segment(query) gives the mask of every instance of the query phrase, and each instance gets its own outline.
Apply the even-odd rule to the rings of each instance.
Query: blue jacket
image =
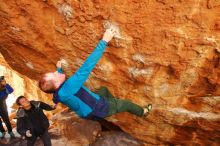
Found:
[[[101,40],[98,44],[96,48],[94,50],[79,69],[68,79],[64,82],[60,88],[54,93],[54,99],[52,99],[56,102],[60,102],[66,105],[67,106],[79,116],[83,118],[86,118],[91,115],[102,118],[106,116],[108,112],[108,104],[106,100],[98,95],[92,92],[87,88],[83,85],[85,83],[94,67],[95,67],[97,63],[100,59],[102,55],[106,48],[107,43],[105,41]],[[58,72],[62,73],[63,72],[59,69],[58,68]]]
[[[7,98],[8,94],[10,94],[15,90],[8,84],[6,84],[5,89],[1,91],[0,92],[0,100],[5,99]]]

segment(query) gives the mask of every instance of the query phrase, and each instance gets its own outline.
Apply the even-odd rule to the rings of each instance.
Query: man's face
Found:
[[[43,83],[42,81],[41,87],[43,90],[47,90],[53,87],[54,87],[54,83],[57,77],[57,74],[53,73],[46,73],[45,75],[44,73],[43,79]]]
[[[19,102],[22,107],[26,107],[30,106],[30,101],[26,98],[21,98],[19,101]]]

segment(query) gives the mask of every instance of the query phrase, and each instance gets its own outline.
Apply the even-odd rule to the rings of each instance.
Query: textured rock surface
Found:
[[[108,86],[115,95],[121,98],[125,98],[142,105],[151,102],[154,104],[154,111],[146,120],[135,117],[129,114],[119,114],[108,119],[120,126],[125,131],[148,144],[156,145],[161,144],[181,144],[218,145],[220,137],[220,108],[219,104],[220,98],[220,66],[219,62],[220,52],[219,44],[220,40],[220,2],[216,0],[128,0],[123,1],[109,0],[104,1],[98,0],[93,1],[89,0],[78,1],[76,0],[35,0],[31,1],[25,0],[0,0],[0,51],[12,68],[32,79],[37,79],[41,73],[54,70],[56,61],[61,58],[68,60],[72,64],[71,68],[74,72],[89,54],[102,36],[104,30],[104,26],[112,22],[116,23],[120,31],[117,38],[112,42],[101,60],[92,74],[87,84],[92,89],[97,88],[103,85]]]
[[[111,145],[118,146],[141,146],[144,144],[136,140],[129,135],[122,132],[118,132],[112,131],[110,132],[104,132],[102,133],[102,137],[98,138],[97,141],[90,145],[93,146],[113,146]]]

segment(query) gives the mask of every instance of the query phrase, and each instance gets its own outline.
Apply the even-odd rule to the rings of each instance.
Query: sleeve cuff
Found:
[[[109,44],[104,40],[99,41],[105,45]]]
[[[62,73],[62,68],[57,68],[57,71],[60,73]]]

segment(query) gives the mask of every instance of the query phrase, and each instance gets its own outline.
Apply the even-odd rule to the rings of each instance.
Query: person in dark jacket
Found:
[[[7,107],[6,100],[9,94],[10,94],[14,91],[12,87],[8,84],[7,84],[5,79],[4,76],[0,76],[0,117],[1,115],[0,122],[0,129],[1,135],[0,137],[3,138],[5,136],[6,132],[3,126],[2,121],[3,120],[7,128],[9,135],[13,138],[15,137],[13,131],[12,133],[12,128],[9,118]]]
[[[26,97],[22,96],[19,96],[16,101],[17,105],[19,105],[20,106],[17,112],[17,132],[22,136],[26,137],[27,141],[27,146],[34,146],[35,140],[36,142],[37,137],[40,137],[44,144],[44,146],[51,146],[51,140],[50,136],[48,132],[49,124],[48,118],[46,116],[43,111],[44,110],[50,111],[55,109],[55,106],[51,106],[43,102],[39,101],[29,101]]]

